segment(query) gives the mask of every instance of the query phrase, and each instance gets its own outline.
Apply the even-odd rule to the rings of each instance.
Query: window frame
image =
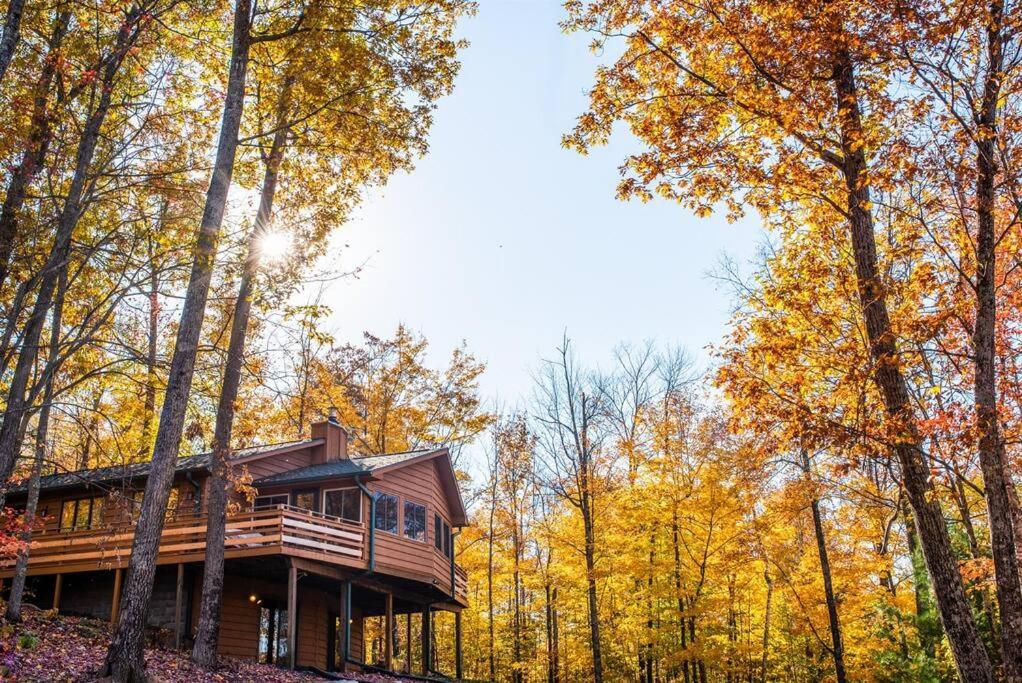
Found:
[[[276,509],[280,505],[290,506],[290,492],[286,492],[284,493],[257,495],[253,500],[253,511],[272,509]],[[260,505],[260,499],[272,499],[275,498],[282,498],[286,501],[282,503],[278,502],[265,505]]]
[[[356,487],[352,486],[323,489],[322,492],[321,509],[323,514],[330,515],[326,512],[327,508],[326,497],[328,493],[339,491],[354,492],[358,499],[358,520],[353,520],[342,516],[344,515],[331,515],[350,523],[359,524],[363,524],[363,512],[362,491]]]
[[[391,534],[395,536],[399,536],[402,521],[400,515],[401,508],[400,503],[400,497],[396,494],[389,493],[382,491],[373,491],[375,501],[376,509],[375,519],[373,521],[373,526],[375,531]],[[394,501],[394,513],[395,517],[393,530],[385,528],[379,526],[381,517],[379,504],[382,497],[392,498]]]
[[[62,533],[66,533],[79,531],[94,530],[102,526],[102,516],[106,507],[106,496],[82,496],[76,498],[61,500],[58,529]],[[81,505],[83,501],[88,501],[88,508],[85,526],[79,526],[78,519],[81,512]],[[72,522],[70,528],[64,525],[64,512],[68,505],[73,505]],[[98,511],[100,518],[95,519],[96,507],[94,502],[98,499],[102,501]]]
[[[453,547],[453,527],[445,520],[443,524],[444,532],[444,544],[443,555],[449,559],[453,559],[454,550]]]
[[[433,548],[439,553],[443,554],[443,538],[442,534],[443,528],[443,519],[439,512],[434,512],[434,532]]]
[[[291,501],[290,505],[295,509],[304,510],[308,512],[317,513],[321,513],[320,504],[320,487],[308,487],[310,488],[293,489],[291,492]],[[313,500],[314,508],[302,508],[297,503],[297,497],[303,494],[312,494]]]
[[[426,504],[410,498],[405,497],[402,500],[401,510],[402,514],[402,519],[400,524],[401,536],[409,540],[428,544],[429,540],[428,518],[429,506]],[[407,506],[411,505],[419,507],[423,510],[421,538],[408,535],[407,530]]]

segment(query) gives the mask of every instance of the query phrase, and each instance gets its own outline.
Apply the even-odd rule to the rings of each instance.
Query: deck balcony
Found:
[[[369,535],[365,524],[351,522],[317,512],[283,505],[270,508],[231,514],[226,525],[225,560],[272,555],[290,556],[355,570],[369,569]],[[35,575],[127,568],[134,536],[132,524],[97,529],[70,531],[48,530],[36,533],[31,544],[28,574]],[[207,520],[205,515],[183,515],[167,521],[162,534],[157,565],[203,562],[206,545]],[[430,577],[417,577],[449,595],[451,588],[450,562],[444,558],[447,569]],[[454,565],[453,576],[456,600],[464,605],[467,595],[467,576],[460,566]],[[10,576],[14,561],[5,561],[0,566],[0,576]],[[378,573],[389,573],[389,567],[376,567]],[[394,574],[400,576],[400,567],[394,567]]]

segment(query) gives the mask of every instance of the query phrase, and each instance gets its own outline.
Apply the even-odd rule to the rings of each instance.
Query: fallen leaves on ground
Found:
[[[22,623],[0,625],[0,681],[73,682],[95,681],[106,652],[110,634],[108,623],[99,620],[67,616],[57,616],[52,612],[26,611]],[[185,652],[147,648],[145,654],[148,671],[153,680],[163,683],[238,683],[244,681],[257,681],[269,683],[304,683],[323,680],[311,674],[289,671],[236,658],[220,657],[220,667],[215,671],[207,671],[193,664]]]

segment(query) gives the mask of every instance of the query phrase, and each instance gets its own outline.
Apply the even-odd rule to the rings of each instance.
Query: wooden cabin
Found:
[[[410,662],[409,652],[396,652],[396,646],[421,648],[415,673],[433,672],[433,612],[441,609],[455,614],[455,676],[461,678],[461,611],[466,605],[467,576],[454,560],[454,532],[468,521],[448,450],[440,448],[357,458],[348,454],[348,435],[332,417],[312,425],[310,439],[234,451],[231,460],[232,471],[255,488],[255,496],[234,495],[226,529],[224,590],[219,645],[221,653],[270,663],[330,671],[358,670],[371,665],[393,671],[395,661]],[[36,605],[65,613],[113,619],[117,613],[123,573],[127,567],[133,538],[132,526],[144,489],[149,463],[58,473],[42,477],[38,513],[46,522],[31,543],[28,586]],[[187,646],[197,627],[205,543],[209,454],[179,458],[160,549],[148,623],[180,647]],[[24,505],[25,486],[10,491],[9,505]],[[371,644],[366,636],[366,620],[374,618],[380,634]],[[11,577],[13,562],[0,566],[0,577]],[[418,627],[412,634],[412,614]]]

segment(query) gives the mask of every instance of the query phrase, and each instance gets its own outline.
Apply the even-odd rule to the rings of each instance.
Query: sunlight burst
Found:
[[[277,229],[269,229],[260,236],[258,242],[259,257],[265,263],[274,263],[282,260],[289,254],[292,244],[292,237],[288,232]]]

